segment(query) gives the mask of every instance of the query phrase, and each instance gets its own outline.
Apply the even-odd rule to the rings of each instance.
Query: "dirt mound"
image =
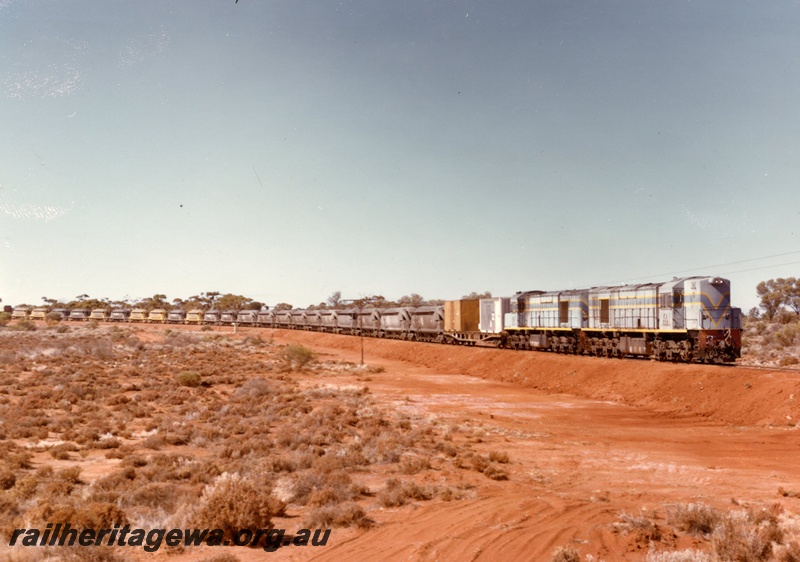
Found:
[[[798,421],[797,402],[800,398],[800,374],[777,371],[764,371],[741,367],[658,363],[645,360],[624,360],[481,348],[451,346],[365,338],[364,343],[368,362],[381,358],[401,361],[447,374],[462,374],[512,383],[552,393],[565,393],[596,400],[615,402],[675,416],[699,416],[711,421],[737,425],[795,425]],[[315,333],[275,330],[275,336],[282,340],[299,342],[310,346],[360,352],[359,338]]]

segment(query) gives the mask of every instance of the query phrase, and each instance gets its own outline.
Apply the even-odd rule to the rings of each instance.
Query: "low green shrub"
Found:
[[[289,370],[300,369],[316,359],[316,354],[313,350],[309,349],[302,345],[298,344],[292,344],[282,348],[278,355]]]

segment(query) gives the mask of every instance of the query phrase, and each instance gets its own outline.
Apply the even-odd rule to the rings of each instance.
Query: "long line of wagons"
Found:
[[[113,309],[61,309],[61,314],[69,321],[93,320],[115,322],[137,322],[212,325],[230,325],[308,330],[335,333],[465,345],[483,345],[610,357],[647,356],[659,360],[677,361],[734,362],[741,354],[741,310],[730,305],[730,281],[719,277],[696,276],[657,283],[600,287],[579,290],[519,292],[510,297],[447,301],[441,306],[401,307],[382,309],[375,308],[266,310],[220,310]],[[44,318],[48,309],[40,308],[32,311],[12,313],[17,317]]]

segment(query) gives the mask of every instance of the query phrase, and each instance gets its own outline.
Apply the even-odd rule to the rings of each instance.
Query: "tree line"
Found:
[[[196,309],[205,310],[260,310],[269,308],[263,303],[242,295],[210,291],[184,298],[175,298],[170,301],[165,294],[156,294],[151,297],[135,300],[130,299],[116,300],[92,298],[87,294],[82,294],[67,302],[47,297],[42,297],[45,306],[50,309],[59,308],[73,309],[80,308],[92,309],[139,308],[148,310],[159,309],[171,310],[180,309],[187,311]],[[395,300],[388,299],[381,295],[375,295],[351,299],[342,298],[341,291],[335,291],[323,302],[305,307],[309,310],[364,308],[418,307],[444,304],[444,299],[427,299],[416,293],[405,295]],[[482,293],[472,293],[463,297],[464,299],[485,298],[491,297],[491,291]],[[293,304],[282,302],[274,306],[273,310],[293,310]],[[19,305],[33,307],[38,305]]]
[[[195,309],[208,310],[212,309],[229,310],[260,310],[265,306],[262,302],[240,295],[213,291],[191,296],[187,298],[175,298],[170,301],[165,294],[156,294],[151,297],[140,299],[133,299],[113,300],[105,298],[93,298],[86,294],[79,295],[74,299],[66,302],[42,296],[42,300],[48,308],[65,308],[70,310],[78,308],[92,309],[139,308],[148,310],[159,309],[171,310],[180,309],[187,311]]]
[[[760,282],[756,288],[757,293],[760,298],[760,305],[764,312],[764,316],[770,320],[787,313],[796,315],[800,315],[800,281],[794,277],[778,278]],[[759,310],[751,310],[751,316],[759,316]]]

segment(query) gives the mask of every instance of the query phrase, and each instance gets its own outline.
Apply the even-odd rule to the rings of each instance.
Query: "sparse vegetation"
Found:
[[[508,459],[498,452],[485,457],[471,450],[469,429],[456,430],[377,406],[364,384],[335,386],[302,383],[296,378],[338,373],[359,380],[365,369],[352,363],[316,362],[316,353],[303,346],[272,346],[259,337],[233,339],[223,334],[163,330],[156,339],[140,337],[130,327],[74,325],[33,332],[6,330],[0,340],[0,360],[5,368],[0,402],[0,534],[13,525],[57,520],[97,526],[119,522],[209,526],[225,528],[268,526],[289,508],[309,527],[355,526],[365,528],[374,524],[369,511],[386,507],[401,508],[410,502],[457,501],[469,496],[468,487],[459,483],[420,483],[445,464],[458,471],[454,439],[461,439],[457,449],[480,466],[468,465],[465,470],[484,470]],[[109,461],[109,471],[101,476],[83,469],[86,459]],[[365,486],[365,476],[377,474],[384,484]],[[189,452],[200,449],[202,457]]]
[[[645,537],[650,547],[647,562],[681,562],[691,560],[708,561],[712,560],[727,561],[755,562],[800,560],[800,545],[795,524],[791,518],[783,517],[783,507],[777,504],[761,508],[752,508],[725,511],[700,503],[670,506],[668,523],[676,529],[705,541],[709,546],[709,553],[692,549],[680,551],[657,550],[654,545],[662,540],[662,535]],[[650,517],[633,517],[622,514],[623,526],[632,529],[650,529],[658,527]]]
[[[28,319],[24,319],[17,320],[12,326],[13,329],[20,331],[36,331],[36,326],[35,322]]]
[[[474,485],[503,486],[486,480],[527,479],[517,458],[511,458],[497,441],[461,422],[446,426],[419,414],[416,395],[396,411],[374,399],[363,374],[381,371],[320,357],[304,346],[275,346],[256,336],[181,330],[138,330],[130,326],[96,327],[78,323],[34,331],[0,330],[0,420],[0,531],[53,516],[76,522],[128,521],[133,524],[234,527],[273,523],[288,514],[297,524],[313,528],[347,526],[368,528],[393,511],[411,510],[423,502],[457,501],[475,495]],[[655,562],[693,560],[800,560],[800,545],[779,508],[723,510],[699,503],[670,506],[659,519],[654,514],[620,515],[617,531],[636,535],[639,560],[653,543],[646,559]],[[568,545],[554,551],[552,560],[583,560],[578,550]],[[790,324],[762,324],[760,330],[774,339]],[[680,546],[702,548],[670,551],[674,532],[687,535]],[[109,469],[101,475],[89,468],[107,460]],[[797,498],[796,491],[779,489],[782,497]]]

